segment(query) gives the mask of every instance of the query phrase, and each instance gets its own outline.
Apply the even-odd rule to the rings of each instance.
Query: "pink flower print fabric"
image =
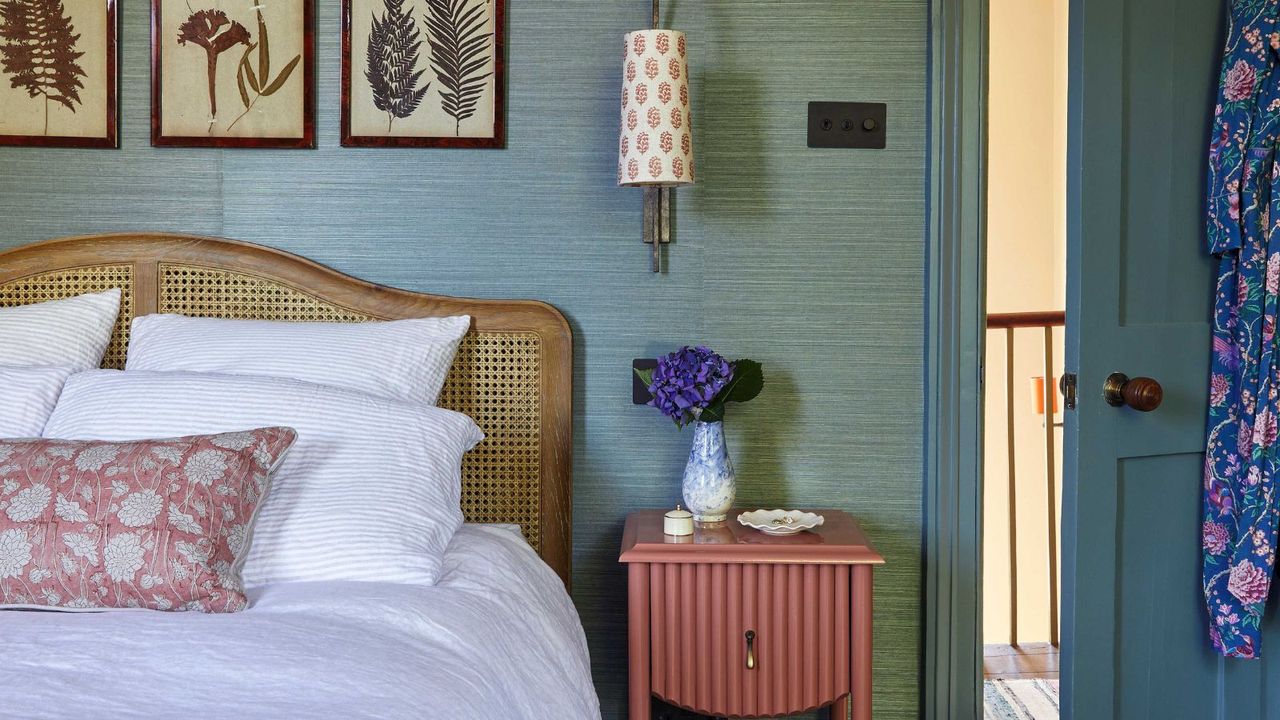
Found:
[[[291,428],[274,427],[214,435],[128,442],[40,440],[0,440],[0,605],[70,609],[135,608],[233,613],[247,607],[239,572],[247,553],[255,515],[269,488],[271,474],[297,437]]]
[[[1214,297],[1213,332],[1203,488],[1202,549],[1203,585],[1210,643],[1224,657],[1251,659],[1260,657],[1263,621],[1275,560],[1278,502],[1275,484],[1280,465],[1280,444],[1277,440],[1277,415],[1280,411],[1280,361],[1275,334],[1280,287],[1280,196],[1276,182],[1280,174],[1280,74],[1276,74],[1280,1],[1231,0],[1231,26],[1226,42],[1209,150],[1206,226],[1208,250],[1219,257]]]
[[[618,175],[620,182],[659,185],[683,184],[694,180],[694,160],[692,154],[690,103],[684,36],[676,31],[656,29],[630,33],[625,46],[621,116]]]

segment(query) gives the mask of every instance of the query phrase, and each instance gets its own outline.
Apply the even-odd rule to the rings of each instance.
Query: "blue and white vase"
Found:
[[[732,463],[728,454],[722,422],[699,422],[695,424],[693,442],[688,462],[685,469],[682,488],[685,505],[697,522],[712,523],[724,521],[736,498],[736,479]]]

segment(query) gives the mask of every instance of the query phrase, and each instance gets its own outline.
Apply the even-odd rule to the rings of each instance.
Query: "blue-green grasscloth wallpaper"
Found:
[[[681,435],[654,410],[630,405],[630,361],[695,341],[764,363],[768,386],[757,401],[731,409],[728,424],[743,506],[837,506],[857,514],[889,562],[876,576],[876,718],[916,718],[918,705],[924,229],[926,0],[667,0],[663,23],[689,33],[698,185],[677,191],[676,234],[666,274],[652,275],[639,237],[641,192],[615,185],[622,34],[649,21],[648,1],[508,0],[508,147],[504,150],[357,150],[338,147],[339,11],[337,0],[319,1],[318,151],[160,149],[149,147],[148,4],[143,0],[122,2],[122,149],[113,151],[0,148],[0,247],[63,235],[128,230],[165,230],[230,237],[289,250],[361,278],[418,291],[476,296],[538,298],[564,311],[575,332],[574,597],[585,624],[605,718],[625,718],[625,576],[616,563],[622,520],[631,509],[674,506],[690,434]],[[806,102],[835,99],[884,101],[889,109],[887,150],[810,150],[805,145]]]

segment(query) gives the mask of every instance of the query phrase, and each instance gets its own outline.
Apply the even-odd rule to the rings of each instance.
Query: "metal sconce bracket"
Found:
[[[666,187],[648,187],[644,189],[643,232],[643,241],[652,246],[651,270],[655,273],[660,272],[661,258],[661,245],[670,243],[670,197],[671,189]],[[660,26],[660,0],[652,0],[652,27],[656,29]]]
[[[645,187],[643,197],[643,241],[652,246],[651,270],[655,273],[660,272],[661,245],[670,243],[670,213],[671,187]]]

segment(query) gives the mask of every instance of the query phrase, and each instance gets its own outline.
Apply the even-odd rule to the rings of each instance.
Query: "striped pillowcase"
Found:
[[[133,321],[126,370],[198,372],[280,377],[351,389],[383,397],[435,405],[460,342],[470,325],[470,316],[462,316],[359,323],[321,323],[199,318],[165,314],[140,316]]]
[[[463,519],[460,507],[461,457],[484,436],[466,415],[433,407],[379,398],[348,390],[284,379],[191,373],[92,371],[71,376],[43,434],[47,438],[125,440],[212,434],[251,427],[284,426],[296,429],[299,438],[274,476],[271,491],[260,510],[244,570],[245,585],[254,586],[280,582],[346,580],[435,584],[445,549]]]
[[[102,292],[30,305],[0,308],[0,366],[67,366],[79,371],[98,367],[101,363],[119,312],[121,297],[120,289],[115,288]]]
[[[38,438],[55,406],[64,383],[73,370],[68,367],[16,367],[0,366],[0,438]]]

